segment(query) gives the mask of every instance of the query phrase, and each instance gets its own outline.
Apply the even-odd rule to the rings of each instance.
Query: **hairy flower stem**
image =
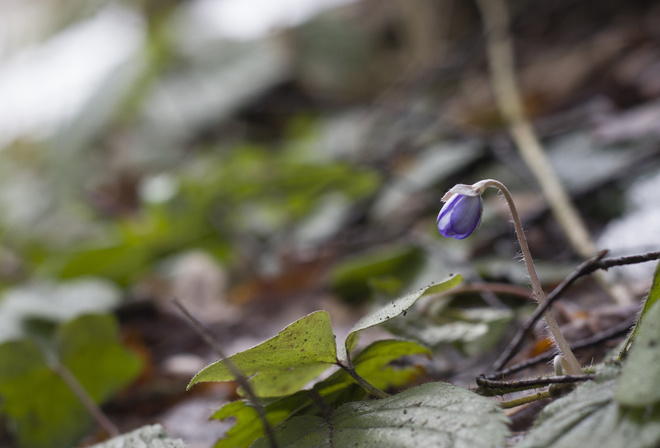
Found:
[[[509,207],[523,256],[530,278],[532,284],[534,297],[539,304],[545,303],[546,297],[539,280],[519,216],[511,195],[507,188],[501,182],[491,179],[487,179],[474,184],[480,188],[492,187],[498,189],[504,196]],[[572,375],[578,375],[583,373],[580,365],[560,330],[559,326],[550,309],[543,313],[550,331],[556,343],[564,358],[564,367],[567,374]]]

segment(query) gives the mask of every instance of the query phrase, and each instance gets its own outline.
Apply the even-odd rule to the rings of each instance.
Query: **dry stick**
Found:
[[[500,402],[499,405],[504,409],[509,409],[523,405],[539,401],[550,398],[550,392],[546,390],[530,395],[525,396],[507,401]]]
[[[57,374],[62,379],[77,398],[98,423],[109,434],[111,438],[121,435],[118,429],[110,419],[106,416],[74,374],[65,366],[58,362],[50,365],[51,370]]]
[[[506,294],[523,298],[527,300],[531,297],[530,292],[528,288],[505,283],[474,282],[464,285],[460,285],[445,291],[429,295],[428,299],[424,305],[420,306],[420,313],[428,313],[431,305],[435,300],[445,297],[458,295],[466,293],[481,292],[497,293]]]
[[[222,360],[225,365],[235,378],[237,383],[243,388],[258,416],[264,428],[266,435],[269,440],[271,448],[279,448],[271,425],[267,418],[265,409],[258,400],[258,398],[254,392],[246,376],[227,357],[215,336],[200,322],[174,297],[172,301],[186,319],[191,326],[217,354]]]
[[[473,282],[468,284],[457,286],[445,292],[437,293],[436,296],[453,295],[475,292],[489,292],[505,294],[530,299],[530,293],[528,288],[506,283]]]
[[[579,276],[587,275],[599,269],[606,270],[612,267],[641,263],[660,259],[660,251],[654,251],[643,254],[613,258],[604,259],[597,262],[588,268],[579,273]]]
[[[504,395],[502,394],[523,390],[542,387],[553,384],[566,384],[591,380],[595,378],[595,374],[582,374],[578,375],[567,375],[518,380],[508,381],[491,380],[483,376],[477,377],[476,382],[479,387],[492,390],[493,395]]]
[[[635,317],[623,321],[613,327],[593,335],[578,342],[570,345],[571,350],[575,351],[583,348],[602,343],[602,342],[627,333],[632,327],[637,319]],[[547,352],[534,357],[514,365],[508,368],[485,376],[488,379],[497,379],[520,371],[541,363],[546,362],[554,357],[554,353]]]
[[[611,267],[642,263],[655,260],[660,259],[660,251],[651,252],[644,254],[606,259],[602,260],[608,251],[602,251],[601,253],[589,260],[583,263],[549,294],[545,303],[541,305],[522,327],[518,331],[507,348],[496,362],[493,368],[497,371],[501,371],[504,366],[517,352],[522,344],[524,338],[538,320],[543,312],[549,308],[553,302],[559,299],[563,294],[567,288],[580,278],[600,270],[606,270]]]
[[[512,39],[509,29],[509,16],[505,0],[477,0],[484,24],[488,56],[491,72],[492,85],[499,108],[504,118],[509,124],[509,130],[523,159],[537,179],[553,213],[575,251],[582,257],[587,258],[595,256],[597,249],[587,228],[562,185],[547,156],[530,122],[525,115],[522,98],[516,80]],[[617,303],[629,303],[633,298],[621,287],[615,288],[600,274],[595,278]]]
[[[541,316],[551,306],[553,302],[559,299],[564,290],[579,278],[579,274],[582,270],[587,269],[594,263],[598,261],[608,253],[604,251],[596,257],[583,263],[556,288],[552,292],[547,298],[545,302],[540,304],[533,314],[527,321],[518,331],[511,342],[497,360],[494,366],[495,371],[500,371],[504,366],[515,354],[521,346],[525,336],[531,329]]]
[[[509,191],[501,182],[492,179],[488,179],[477,183],[485,186],[495,188],[502,192],[508,204],[525,263],[530,276],[531,281],[535,298],[541,308],[546,302],[546,297],[537,275],[529,247],[512,197]],[[552,335],[564,358],[566,372],[571,375],[578,375],[582,373],[581,367],[560,330],[559,326],[550,309],[546,308],[543,312],[546,322]]]

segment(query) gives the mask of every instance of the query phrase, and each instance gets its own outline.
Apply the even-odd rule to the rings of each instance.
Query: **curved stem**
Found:
[[[539,304],[543,304],[547,298],[541,286],[533,261],[520,219],[512,197],[507,188],[499,181],[492,179],[488,179],[479,182],[474,185],[480,188],[492,187],[501,191],[505,198],[509,207],[525,263],[530,276],[534,296]],[[565,360],[565,369],[567,374],[574,375],[582,373],[580,365],[560,330],[559,326],[550,309],[543,313],[548,326],[553,337]]]

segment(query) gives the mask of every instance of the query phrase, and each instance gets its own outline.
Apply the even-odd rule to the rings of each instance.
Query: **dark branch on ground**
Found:
[[[603,250],[596,256],[583,263],[547,296],[546,301],[536,309],[534,313],[522,327],[521,327],[505,350],[495,363],[494,368],[495,372],[502,372],[504,367],[519,350],[525,337],[534,325],[541,317],[546,310],[550,308],[553,303],[561,297],[568,287],[580,278],[590,274],[598,270],[606,270],[612,267],[641,263],[660,259],[660,251],[651,252],[644,254],[614,258],[604,259],[608,252]]]

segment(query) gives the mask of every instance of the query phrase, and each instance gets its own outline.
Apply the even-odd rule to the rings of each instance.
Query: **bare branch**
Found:
[[[267,418],[265,409],[259,401],[246,376],[238,369],[234,363],[229,360],[217,339],[208,329],[187,310],[179,300],[173,297],[172,301],[185,318],[190,325],[216,353],[220,357],[227,368],[232,374],[236,378],[236,382],[242,387],[255,410],[264,428],[264,431],[269,440],[271,448],[279,448],[271,425]]]
[[[506,363],[516,354],[522,344],[524,338],[542,315],[544,311],[563,295],[567,288],[580,278],[593,273],[599,270],[606,270],[612,267],[641,263],[660,259],[660,251],[650,252],[645,254],[621,257],[615,258],[603,259],[608,251],[602,251],[601,253],[589,260],[583,263],[547,296],[546,301],[538,307],[534,313],[528,320],[519,330],[506,349],[496,362],[493,368],[497,371],[501,371]]]
[[[116,437],[120,434],[118,429],[95,402],[84,387],[73,373],[65,366],[58,362],[50,365],[50,367],[67,385],[81,403],[103,429],[109,434],[111,438]]]
[[[567,375],[518,380],[508,381],[491,380],[482,375],[476,378],[477,385],[481,388],[484,395],[502,395],[508,393],[516,392],[522,390],[544,387],[553,384],[569,384],[591,380],[595,378],[595,374],[584,374],[580,375]]]

